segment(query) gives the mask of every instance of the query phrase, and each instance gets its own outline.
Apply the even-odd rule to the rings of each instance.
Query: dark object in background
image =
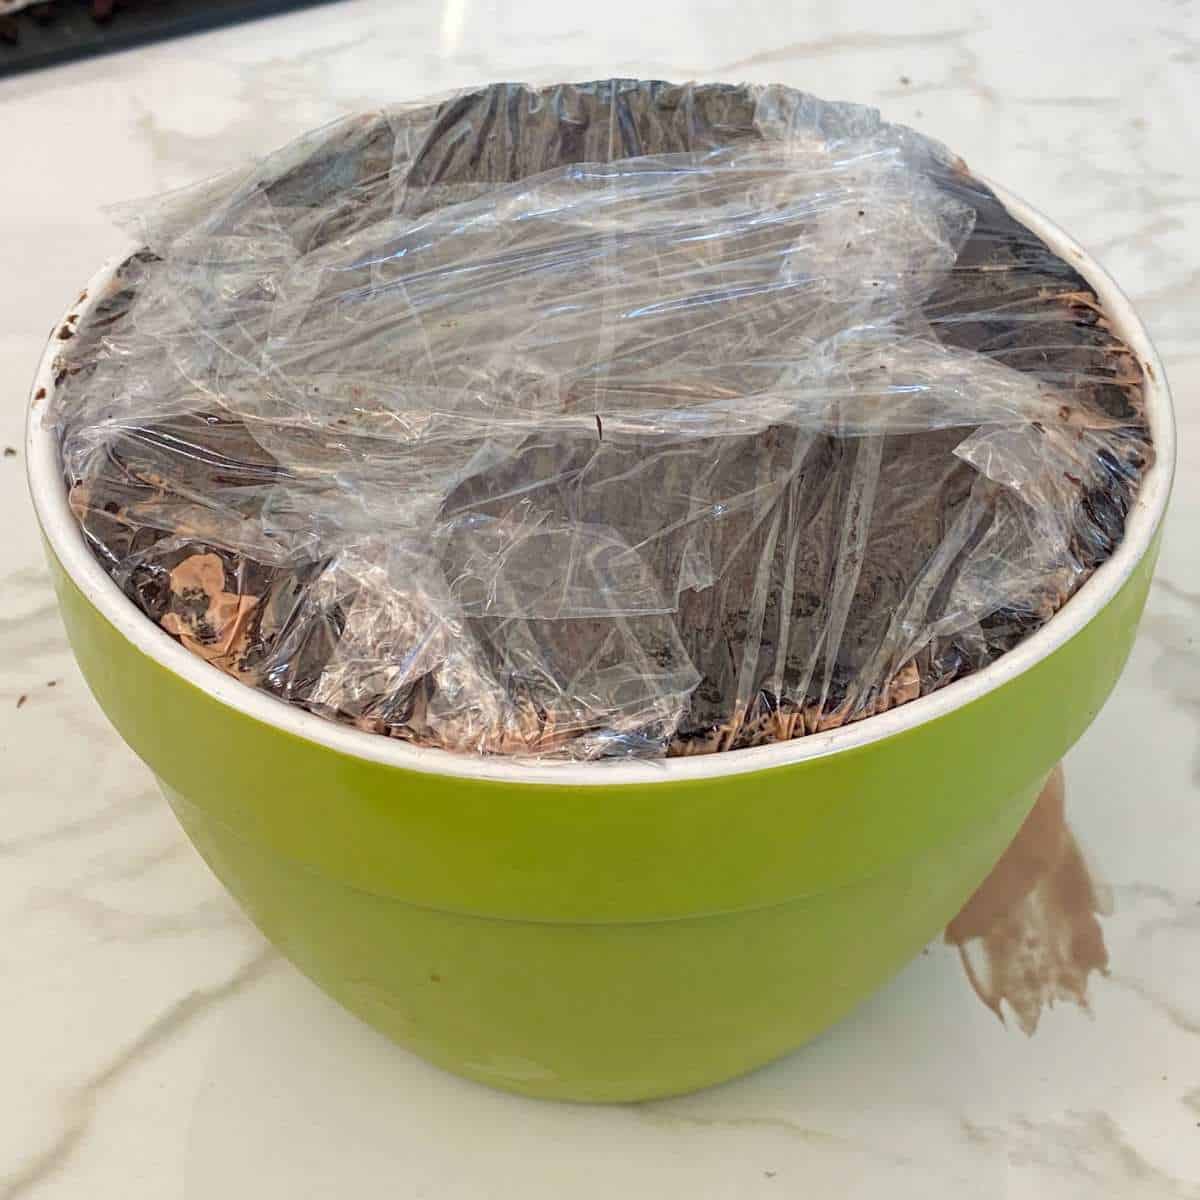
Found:
[[[243,21],[328,2],[324,0],[49,0],[0,17],[0,77],[27,71]]]

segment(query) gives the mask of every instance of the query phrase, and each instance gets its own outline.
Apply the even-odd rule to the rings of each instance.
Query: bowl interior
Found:
[[[196,657],[140,613],[92,556],[66,500],[55,433],[40,417],[54,385],[59,344],[52,334],[35,379],[27,429],[27,460],[31,494],[48,546],[89,600],[133,646],[223,703],[248,716],[346,754],[397,767],[442,775],[516,782],[578,786],[660,782],[719,777],[786,765],[863,746],[944,715],[999,687],[1071,639],[1115,594],[1150,547],[1165,510],[1175,464],[1174,423],[1164,370],[1144,328],[1114,282],[1071,238],[1030,207],[988,182],[1010,212],[1089,279],[1118,333],[1140,360],[1145,376],[1146,409],[1156,453],[1128,518],[1122,543],[1048,623],[994,663],[927,696],[857,723],[781,743],[708,755],[651,761],[553,762],[471,756],[411,745],[326,720],[244,685]],[[124,253],[101,268],[87,285],[86,299],[71,308],[81,323],[109,285]]]

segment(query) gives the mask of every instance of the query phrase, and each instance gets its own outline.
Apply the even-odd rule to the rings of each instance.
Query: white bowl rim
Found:
[[[27,468],[33,504],[47,542],[69,577],[101,614],[142,653],[238,713],[348,756],[396,768],[445,776],[528,785],[585,786],[685,782],[792,765],[871,744],[947,715],[1005,684],[1062,646],[1110,602],[1146,554],[1165,513],[1175,466],[1175,429],[1170,395],[1163,366],[1143,325],[1114,281],[1073,239],[1037,211],[998,185],[985,180],[1011,213],[1081,272],[1094,288],[1115,329],[1141,362],[1145,376],[1145,401],[1156,457],[1142,481],[1119,547],[1044,626],[987,667],[886,713],[829,731],[763,746],[678,758],[577,762],[476,756],[417,746],[320,717],[240,682],[194,655],[141,613],[102,568],[88,548],[67,501],[54,431],[39,419],[38,389],[53,390],[59,351],[56,323],[34,381],[26,434]],[[87,286],[87,299],[67,310],[81,323],[134,246],[102,265]]]

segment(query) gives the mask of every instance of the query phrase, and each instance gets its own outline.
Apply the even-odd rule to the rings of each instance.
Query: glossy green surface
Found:
[[[89,684],[121,735],[158,775],[184,826],[215,871],[270,938],[322,987],[372,1023],[435,1063],[495,1085],[540,1096],[615,1101],[680,1092],[736,1075],[788,1051],[830,1024],[888,977],[952,916],[1010,840],[1049,771],[1095,716],[1125,663],[1152,573],[1157,542],[1114,598],[1079,634],[1019,676],[967,705],[876,743],[788,766],[713,779],[585,787],[479,781],[418,773],[339,754],[241,714],[184,681],[124,640],[50,557],[68,634]]]

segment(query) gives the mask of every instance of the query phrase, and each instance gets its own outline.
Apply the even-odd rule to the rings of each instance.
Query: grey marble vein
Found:
[[[721,1115],[679,1110],[687,1101],[653,1101],[634,1105],[631,1110],[643,1121],[662,1129],[679,1131],[691,1129],[733,1133],[744,1131],[757,1131],[779,1134],[811,1148],[822,1147],[860,1154],[882,1163],[903,1167],[916,1165],[919,1160],[887,1148],[825,1129],[815,1128],[797,1120],[775,1115]]]
[[[1133,1197],[1143,1200],[1198,1200],[1200,1185],[1158,1168],[1130,1144],[1123,1129],[1113,1117],[1104,1112],[1069,1112],[1058,1120],[1036,1121],[1027,1117],[1014,1117],[1004,1126],[979,1124],[964,1117],[961,1130],[969,1143],[1004,1155],[1013,1166],[1038,1166],[1060,1176],[1085,1178],[1097,1191],[1090,1194],[1124,1200]]]
[[[93,938],[101,942],[142,942],[207,930],[245,927],[246,920],[227,898],[218,894],[181,913],[155,913],[133,912],[66,888],[41,888],[32,893],[24,910],[31,915],[51,911],[70,916]]]
[[[902,48],[961,44],[965,39],[978,32],[978,27],[958,27],[934,32],[885,33],[866,30],[835,35],[825,38],[793,42],[776,49],[765,50],[744,58],[708,68],[713,75],[734,76],[739,72],[753,67],[772,66],[797,60],[825,57],[834,57],[858,50],[894,50]]]
[[[61,823],[51,827],[0,841],[0,858],[25,854],[30,851],[50,845],[87,838],[110,830],[122,822],[142,814],[162,804],[161,795],[155,787],[148,787],[128,796],[121,797],[105,805],[98,811],[76,820]]]
[[[1200,611],[1200,591],[1192,590],[1179,585],[1168,579],[1160,573],[1155,577],[1153,586],[1174,598],[1181,600]]]
[[[63,1170],[88,1132],[96,1112],[106,1094],[140,1063],[214,1008],[254,984],[279,958],[273,950],[266,948],[258,952],[221,984],[189,992],[162,1014],[133,1042],[63,1099],[64,1119],[62,1129],[51,1145],[29,1159],[10,1174],[0,1178],[0,1200],[19,1200],[34,1193],[42,1183]]]
[[[1145,981],[1128,974],[1112,971],[1108,977],[1110,982],[1135,994],[1163,1016],[1178,1030],[1189,1035],[1200,1035],[1200,1016],[1188,1012],[1172,1001],[1161,995]]]

